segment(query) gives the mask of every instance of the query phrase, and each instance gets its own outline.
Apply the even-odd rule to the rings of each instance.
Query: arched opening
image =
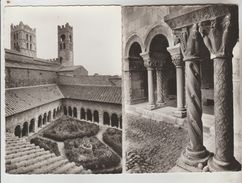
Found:
[[[111,116],[111,126],[114,127],[118,127],[118,118],[117,114],[113,113]]]
[[[38,128],[42,127],[42,117],[41,114],[38,118]]]
[[[28,136],[28,122],[25,122],[23,125],[22,134],[23,138],[25,136]]]
[[[31,119],[29,127],[29,133],[35,132],[35,119]]]
[[[120,116],[119,125],[119,126],[122,130],[122,116]]]
[[[43,121],[43,125],[45,125],[47,121],[47,115],[48,114],[44,113]]]
[[[60,41],[63,42],[64,42],[66,37],[63,33],[60,37]]]
[[[75,106],[73,109],[73,114],[76,119],[77,117],[77,108]]]
[[[138,103],[142,102],[147,101],[148,95],[148,90],[147,75],[147,71],[144,65],[144,63],[143,59],[140,55],[141,51],[142,52],[140,44],[138,42],[134,42],[131,46],[129,52],[129,67],[130,73],[131,79],[130,77],[131,85],[131,103]]]
[[[81,108],[81,119],[85,120],[86,119],[85,114],[85,112],[84,108]]]
[[[72,109],[69,105],[68,110],[69,117],[70,115],[72,118]]]
[[[97,110],[95,110],[94,113],[94,122],[100,123],[99,122],[99,114]]]
[[[51,120],[51,111],[49,111],[48,114],[48,122],[52,121]]]
[[[68,107],[64,106],[64,115],[67,115],[67,108]]]
[[[159,35],[154,36],[150,44],[149,51],[151,59],[159,60],[159,62],[156,67],[159,68],[157,67],[162,68],[161,73],[155,72],[153,72],[153,84],[154,88],[155,100],[157,99],[157,95],[162,95],[159,93],[157,93],[157,73],[162,75],[162,84],[161,82],[163,93],[164,91],[165,98],[163,99],[167,102],[171,97],[173,99],[176,95],[176,72],[175,65],[172,63],[170,55],[168,51],[167,52],[167,48],[169,45],[167,38],[163,35],[161,34],[157,34]],[[164,59],[164,54],[168,58]],[[174,104],[176,105],[176,103],[174,100]]]
[[[56,109],[54,109],[53,112],[53,119],[57,118],[56,117]]]
[[[104,126],[105,125],[110,125],[110,118],[108,113],[106,112],[104,112],[103,119]]]
[[[88,121],[92,121],[92,113],[90,109],[87,109],[87,119]]]
[[[20,125],[17,125],[15,128],[14,135],[20,138],[22,136],[21,133],[21,129]]]

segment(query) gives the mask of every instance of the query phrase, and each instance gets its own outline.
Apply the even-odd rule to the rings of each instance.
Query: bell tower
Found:
[[[66,25],[58,26],[58,57],[61,65],[66,66],[73,66],[73,29],[69,24],[69,23],[64,24]]]

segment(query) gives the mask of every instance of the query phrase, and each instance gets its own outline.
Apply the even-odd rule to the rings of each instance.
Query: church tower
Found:
[[[61,65],[66,66],[73,66],[73,29],[69,24],[69,23],[64,24],[66,25],[58,26],[58,57],[60,61]]]
[[[33,29],[31,28],[27,25],[23,24],[22,20],[19,24],[20,25],[11,25],[11,49],[19,52],[25,55],[33,57],[36,57],[36,29]]]

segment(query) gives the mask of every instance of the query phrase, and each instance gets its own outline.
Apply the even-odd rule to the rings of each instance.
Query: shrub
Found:
[[[97,134],[99,130],[99,126],[98,125],[82,121],[79,121],[71,118],[65,117],[67,118],[64,118],[57,120],[55,124],[48,129],[43,132],[43,136],[58,141],[63,141],[68,139],[81,138],[85,136],[92,136]]]
[[[32,141],[29,142],[36,144],[34,145],[38,145],[40,147],[46,149],[44,150],[49,150],[51,152],[56,154],[54,155],[60,156],[60,151],[59,153],[58,145],[57,143],[47,139],[45,139],[41,137],[36,137],[30,140]]]
[[[122,131],[121,131],[117,129],[112,128],[108,128],[103,134],[103,141],[107,144],[116,152],[121,156],[122,156]]]
[[[74,162],[78,165],[82,165],[83,167],[87,169],[91,169],[93,171],[107,168],[111,168],[119,165],[120,163],[120,158],[114,153],[105,145],[99,141],[96,137],[86,137],[82,138],[70,139],[64,141],[64,147],[66,156],[69,160]]]

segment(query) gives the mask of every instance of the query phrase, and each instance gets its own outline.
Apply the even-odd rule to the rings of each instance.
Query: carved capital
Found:
[[[199,31],[201,34],[203,39],[206,46],[210,52],[212,60],[214,58],[228,57],[232,57],[232,52],[233,48],[237,41],[238,35],[238,29],[236,20],[232,20],[232,17],[230,13],[229,13],[222,17],[218,17],[212,20],[208,21],[201,22],[199,25]]]
[[[184,61],[189,60],[197,59],[201,57],[202,49],[202,38],[198,30],[198,28],[199,28],[197,23],[196,23],[191,26],[185,27],[181,29],[174,30],[173,33],[175,37],[175,44],[180,43],[181,45],[181,49],[184,60]]]
[[[180,43],[172,47],[168,47],[167,50],[169,53],[170,53],[173,64],[177,67],[181,67],[183,64],[182,60],[183,58],[182,56]]]
[[[145,68],[146,67],[150,67],[154,68],[161,67],[168,61],[170,60],[170,56],[168,52],[158,53],[160,52],[145,52],[140,54],[144,61]]]

